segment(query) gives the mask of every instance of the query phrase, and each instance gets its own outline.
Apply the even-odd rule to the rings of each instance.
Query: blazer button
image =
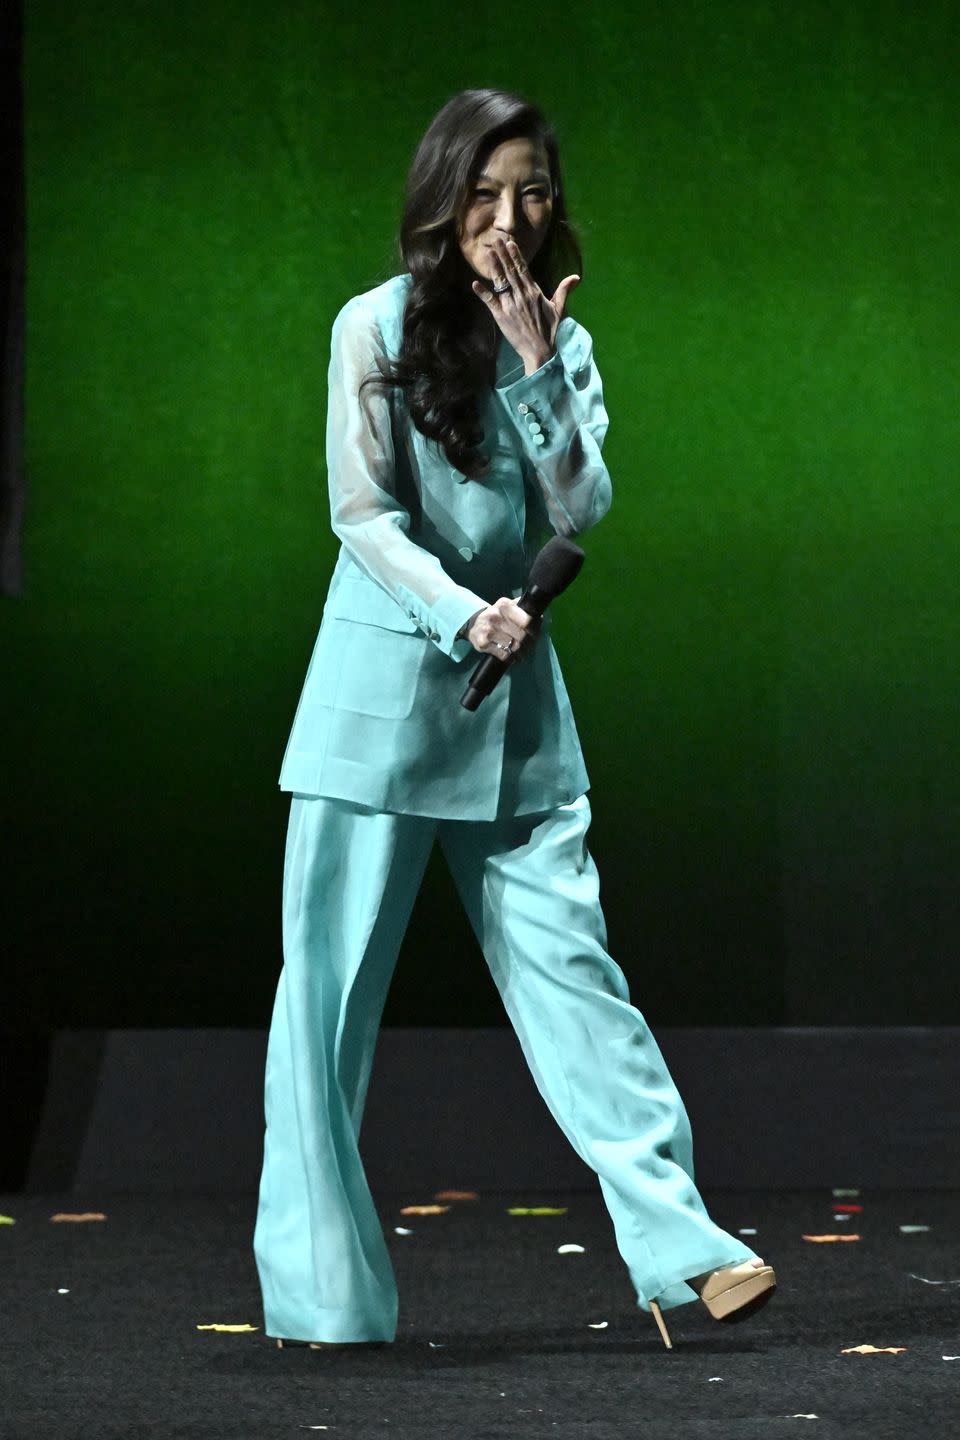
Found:
[[[545,436],[541,433],[531,435],[532,442],[539,447],[545,443]]]
[[[465,546],[459,548],[458,553],[465,561],[471,561],[474,557],[475,552],[469,547]]]

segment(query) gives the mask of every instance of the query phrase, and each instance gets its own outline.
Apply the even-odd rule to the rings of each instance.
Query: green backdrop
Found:
[[[328,523],[322,449],[330,321],[345,299],[402,268],[394,244],[405,172],[426,122],[455,90],[479,84],[519,89],[555,120],[586,261],[570,310],[592,331],[612,422],[606,452],[616,494],[575,590],[557,605],[555,633],[592,777],[593,836],[612,948],[651,1024],[958,1022],[958,794],[960,549],[957,260],[960,213],[956,6],[937,0],[622,3],[533,12],[492,0],[466,14],[436,0],[372,10],[323,4],[104,0],[79,8],[27,0],[25,73],[28,197],[28,506],[25,596],[2,607],[9,903],[5,925],[16,968],[13,1013],[51,1024],[266,1024],[279,966],[279,892],[286,807],[276,776],[337,548]],[[394,1023],[499,1023],[500,1005],[436,856],[407,940],[385,1018]]]

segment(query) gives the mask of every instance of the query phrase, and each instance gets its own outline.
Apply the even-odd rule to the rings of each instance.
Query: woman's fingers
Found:
[[[501,597],[498,601],[478,614],[467,635],[476,650],[494,654],[505,661],[526,651],[532,643],[539,629],[539,621],[525,612],[509,597]]]

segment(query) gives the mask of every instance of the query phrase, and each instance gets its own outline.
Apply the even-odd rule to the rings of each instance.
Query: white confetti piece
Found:
[[[756,1235],[758,1232],[756,1228],[752,1227],[740,1227],[737,1233],[744,1235]]]
[[[609,1322],[605,1321],[600,1322],[588,1322],[588,1328],[599,1329],[607,1328]]]
[[[67,1294],[71,1291],[67,1288],[59,1288],[57,1292],[59,1294]]]
[[[935,1285],[960,1285],[960,1279],[943,1280],[924,1277],[917,1275],[912,1272],[908,1272],[909,1278],[914,1278],[928,1284]]]
[[[784,1418],[797,1418],[816,1419],[821,1418],[815,1413],[809,1413],[797,1412],[793,1414],[785,1416]]]
[[[832,1198],[846,1198],[859,1197],[861,1192],[859,1188],[833,1188],[831,1192]]]
[[[414,1233],[414,1231],[410,1229],[403,1227],[394,1227],[395,1233],[399,1235],[410,1235]]]
[[[960,1359],[960,1355],[943,1355],[942,1358],[945,1361],[956,1360]]]
[[[708,1383],[712,1383],[716,1382],[723,1383],[723,1377],[708,1377]]]
[[[573,1243],[561,1245],[556,1252],[560,1254],[577,1253],[581,1254],[585,1253],[585,1247]]]
[[[434,1342],[430,1341],[432,1342],[428,1342],[429,1348],[446,1348],[445,1342]]]
[[[840,1213],[834,1213],[832,1217],[834,1222],[849,1222],[852,1218],[850,1214]]]
[[[900,1232],[905,1234],[922,1233],[930,1232],[931,1226],[923,1224],[902,1224],[898,1227]]]

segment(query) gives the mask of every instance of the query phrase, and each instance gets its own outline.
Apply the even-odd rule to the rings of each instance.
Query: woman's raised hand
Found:
[[[581,280],[575,273],[560,281],[552,298],[548,299],[532,277],[520,250],[514,241],[497,236],[493,244],[494,286],[501,287],[508,283],[509,288],[498,293],[476,280],[472,284],[473,290],[487,305],[501,331],[523,361],[528,374],[541,367],[554,354],[556,333],[570,292]]]
[[[477,651],[491,654],[508,663],[527,652],[538,634],[540,627],[540,621],[526,612],[511,597],[500,597],[497,601],[479,612],[472,621],[466,637]]]

